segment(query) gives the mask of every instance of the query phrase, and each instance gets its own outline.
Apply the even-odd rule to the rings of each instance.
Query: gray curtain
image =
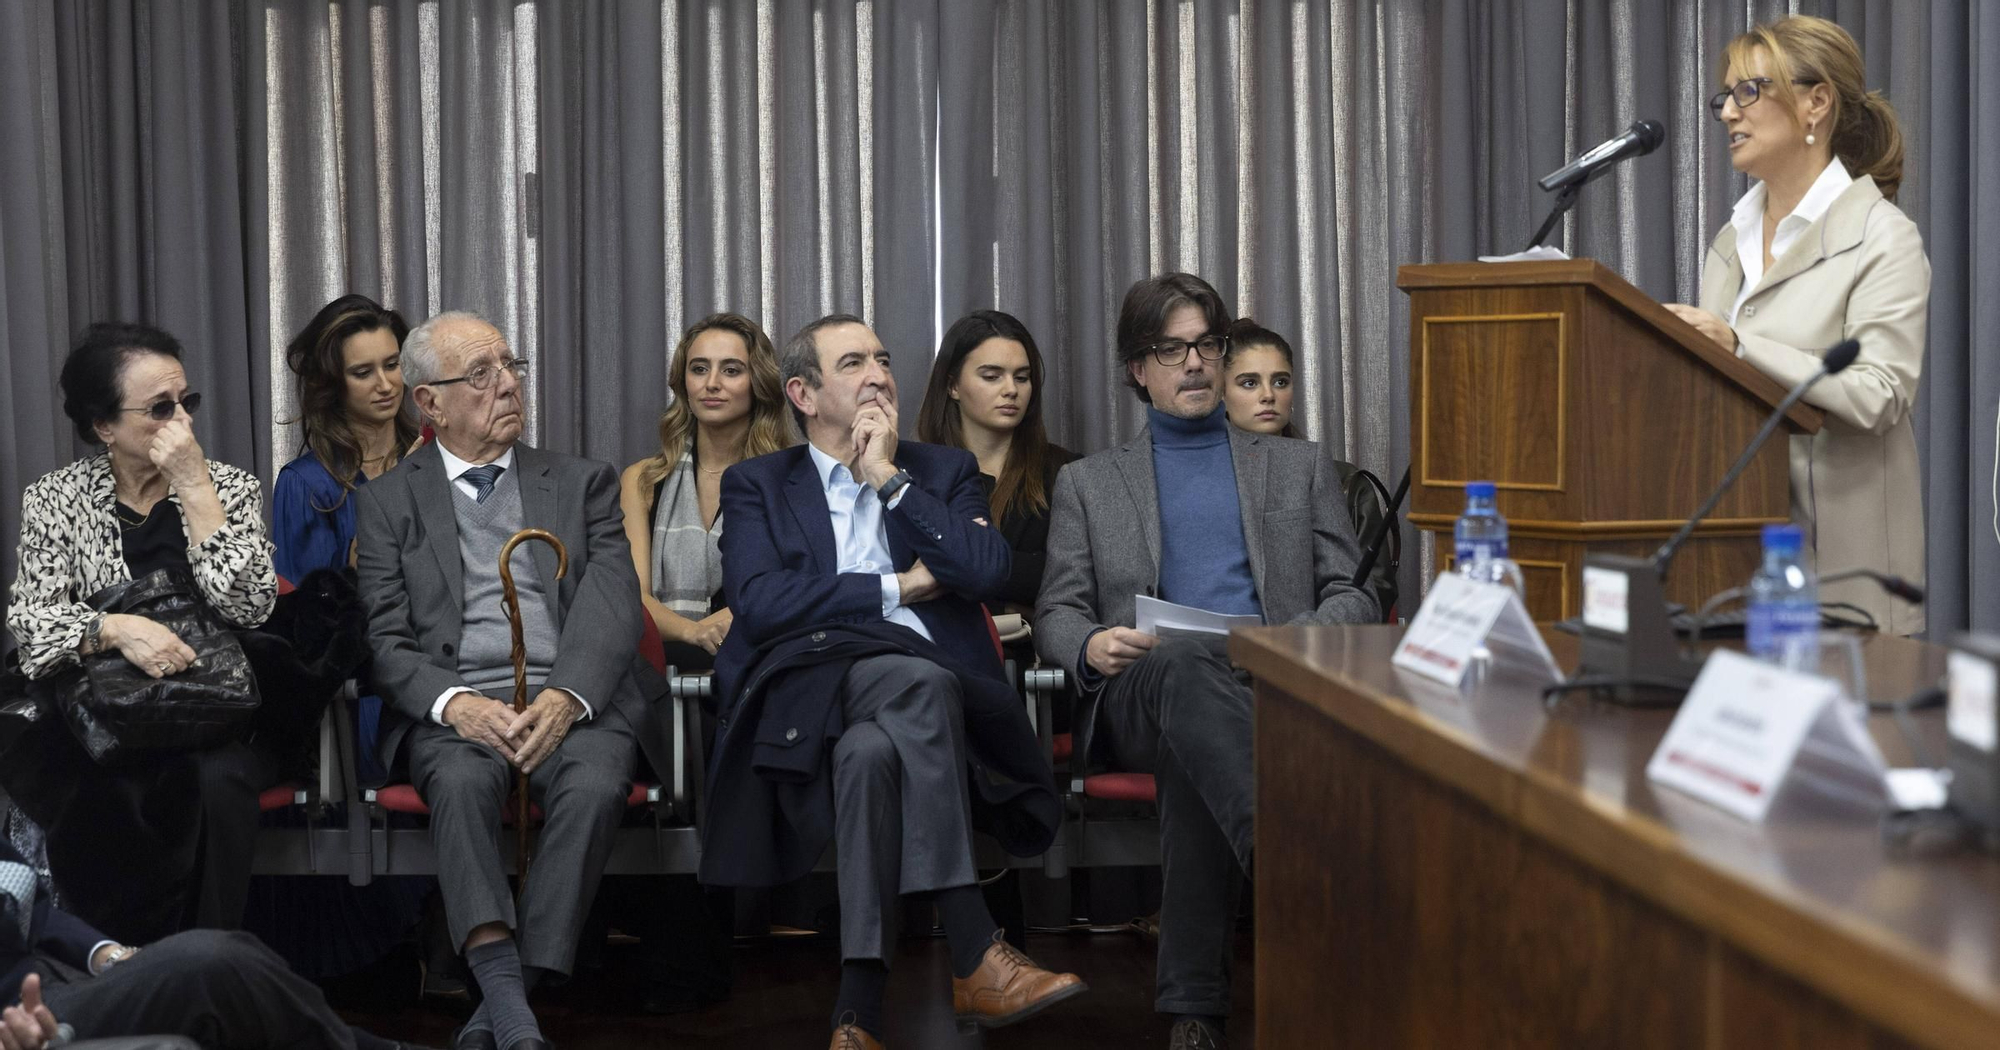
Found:
[[[1750,24],[1796,11],[1833,17],[1858,37],[1875,86],[1900,107],[1911,152],[1901,204],[1924,229],[1935,275],[1927,381],[1917,420],[1925,442],[1933,626],[2000,628],[2000,548],[1993,534],[1993,434],[2000,366],[1972,355],[1970,333],[1992,329],[2000,304],[1976,298],[1975,260],[2000,253],[2000,220],[1977,209],[2000,184],[2000,82],[1980,72],[2000,69],[2000,15],[1974,4],[1758,0],[1329,0],[1323,3],[1270,0],[968,0],[946,21],[939,94],[942,318],[989,305],[1021,315],[1049,356],[1048,415],[1056,439],[1087,453],[1130,434],[1143,413],[1114,373],[1111,351],[1118,304],[1131,281],[1170,268],[1202,273],[1237,309],[1290,336],[1303,357],[1298,419],[1331,453],[1396,478],[1407,459],[1407,299],[1394,286],[1400,265],[1518,251],[1550,205],[1533,180],[1641,118],[1666,123],[1668,144],[1587,188],[1557,242],[1574,255],[1594,256],[1661,301],[1694,301],[1705,248],[1745,189],[1706,110],[1723,44]],[[1406,558],[1405,592],[1415,593],[1426,559]]]
[[[366,294],[403,313],[413,325],[444,309],[471,310],[496,323],[516,354],[530,357],[529,434],[536,440],[541,398],[534,395],[550,362],[542,361],[532,183],[538,149],[537,6],[512,0],[394,3],[383,0],[244,0],[254,32],[246,35],[246,66],[262,73],[245,81],[249,170],[250,258],[269,288],[253,321],[270,375],[273,462],[280,465],[301,449],[295,383],[284,360],[284,346],[326,302],[351,291]]]
[[[148,321],[179,337],[191,385],[206,397],[194,431],[210,457],[253,468],[268,458],[268,375],[245,321],[252,308],[245,245],[239,10],[232,6],[188,0],[78,0],[59,4],[8,4],[0,12],[0,124],[13,133],[0,168],[0,227],[4,227],[4,273],[0,273],[0,356],[10,378],[11,412],[0,457],[0,505],[5,507],[0,573],[13,579],[20,493],[27,483],[84,451],[70,436],[55,383],[62,355],[83,325],[96,320]]]
[[[545,408],[550,445],[623,464],[655,449],[657,416],[667,402],[666,359],[684,326],[720,309],[758,319],[777,343],[817,316],[841,310],[868,318],[894,357],[906,428],[912,425],[933,342],[934,185],[938,11],[936,0],[742,0],[669,0],[645,5],[548,5],[542,16],[543,295],[552,354]]]

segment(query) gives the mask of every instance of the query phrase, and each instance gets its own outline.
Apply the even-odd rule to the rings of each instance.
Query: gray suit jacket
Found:
[[[1135,594],[1158,594],[1161,525],[1149,429],[1127,443],[1069,464],[1059,474],[1052,499],[1046,568],[1038,600],[1034,634],[1042,659],[1075,672],[1089,636],[1101,628],[1135,625]],[[1358,545],[1346,511],[1346,501],[1330,462],[1313,442],[1251,433],[1229,426],[1229,438],[1253,580],[1266,624],[1371,622],[1380,616],[1373,597],[1348,583],[1359,561]]]
[[[525,524],[551,531],[568,549],[568,573],[558,582],[556,553],[546,543],[528,543],[561,638],[548,683],[582,696],[600,716],[613,704],[624,714],[654,769],[666,768],[672,751],[665,718],[655,718],[654,703],[668,691],[665,681],[639,654],[643,609],[622,522],[616,473],[608,464],[516,445],[516,462]],[[436,446],[426,445],[385,475],[357,489],[357,566],[360,592],[367,611],[373,682],[385,701],[380,748],[385,766],[391,766],[410,727],[427,719],[438,695],[460,684],[456,655],[462,637],[463,571],[450,484]]]

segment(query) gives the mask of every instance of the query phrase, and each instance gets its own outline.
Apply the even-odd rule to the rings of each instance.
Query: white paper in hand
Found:
[[[1262,625],[1261,616],[1241,614],[1223,614],[1177,604],[1145,595],[1135,595],[1135,629],[1143,633],[1159,635],[1163,629],[1227,635],[1233,627]]]

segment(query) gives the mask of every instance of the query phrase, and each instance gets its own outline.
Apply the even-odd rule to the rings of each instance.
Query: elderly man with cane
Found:
[[[403,348],[402,371],[437,439],[357,491],[357,569],[368,614],[374,680],[385,698],[381,751],[390,769],[406,772],[429,808],[450,934],[464,952],[486,998],[453,1045],[474,1050],[541,1050],[548,1046],[528,1004],[528,994],[546,974],[567,975],[624,807],[638,751],[661,768],[672,746],[655,708],[667,685],[638,655],[642,608],[622,526],[616,471],[607,465],[522,445],[526,361],[512,354],[499,330],[470,313],[441,313],[411,332]],[[534,865],[516,903],[508,889],[501,814],[518,775],[546,816]],[[558,572],[558,546],[534,544],[507,563],[518,590],[519,620],[511,624],[502,603],[501,551],[523,529],[547,530],[566,552],[567,572]],[[498,698],[515,695],[512,638],[519,638],[525,659],[525,710]]]

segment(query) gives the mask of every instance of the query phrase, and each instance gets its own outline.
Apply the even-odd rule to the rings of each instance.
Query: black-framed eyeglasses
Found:
[[[1733,99],[1739,111],[1746,109],[1761,98],[1763,87],[1775,82],[1769,77],[1753,77],[1740,81],[1732,87],[1717,93],[1708,100],[1708,106],[1715,120],[1721,120],[1723,108],[1726,102]],[[1795,79],[1789,82],[1795,86],[1807,86],[1819,82],[1811,79]]]
[[[120,413],[145,413],[150,419],[160,422],[171,420],[174,416],[176,407],[182,408],[191,416],[196,413],[202,402],[202,395],[197,392],[189,392],[179,399],[163,398],[147,405],[135,408],[119,408]]]
[[[463,376],[432,381],[421,385],[436,386],[466,383],[474,390],[481,391],[488,389],[503,370],[512,372],[517,380],[526,380],[530,361],[525,357],[518,357],[499,363],[483,363],[475,367]]]
[[[1176,339],[1163,340],[1148,347],[1147,350],[1161,366],[1171,367],[1180,365],[1186,360],[1189,350],[1193,349],[1203,360],[1218,361],[1225,355],[1229,339],[1224,335],[1208,334],[1192,342]]]

